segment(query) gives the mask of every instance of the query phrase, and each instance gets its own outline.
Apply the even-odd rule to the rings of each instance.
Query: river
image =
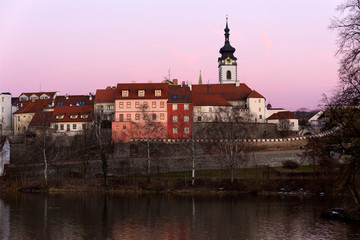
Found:
[[[197,196],[151,195],[131,195],[88,193],[44,194],[8,194],[2,193],[0,197],[0,239],[146,239],[156,240],[169,239],[262,239],[360,239],[360,223],[346,223],[321,218],[321,210],[331,206],[347,205],[343,199],[331,200],[320,197],[278,196],[265,197],[253,196]]]

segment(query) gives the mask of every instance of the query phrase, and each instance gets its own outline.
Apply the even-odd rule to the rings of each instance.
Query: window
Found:
[[[4,107],[2,107],[2,112],[4,112]]]
[[[184,104],[184,110],[189,110],[189,104]]]
[[[129,121],[131,120],[131,114],[127,114],[126,118],[128,122]]]
[[[136,114],[135,117],[136,120],[140,120],[140,114]]]
[[[18,116],[18,121],[20,121],[20,116]]]
[[[129,90],[122,90],[122,97],[128,97],[129,93]]]
[[[161,90],[155,90],[155,95],[156,97],[160,97],[161,95]]]
[[[184,128],[184,133],[187,134],[189,134],[189,128],[187,127]]]
[[[81,116],[82,119],[87,119],[89,115],[85,114],[84,114],[82,115]]]
[[[63,114],[62,115],[58,115],[57,114],[56,119],[63,119],[65,115]]]
[[[173,134],[178,134],[178,129],[177,128],[173,128]]]
[[[60,130],[64,130],[64,124],[60,124]]]
[[[124,103],[122,102],[119,103],[119,108],[122,109],[124,108]]]
[[[161,101],[160,104],[160,108],[164,108],[164,101]]]
[[[82,129],[85,130],[86,130],[87,127],[86,124],[82,124]]]
[[[55,124],[55,130],[58,130],[59,127],[58,124]]]
[[[290,126],[294,127],[294,122],[292,122],[291,121]]]
[[[184,116],[184,122],[189,122],[189,116]]]
[[[146,120],[148,119],[148,114],[144,114],[143,119]]]
[[[124,119],[123,114],[119,114],[119,121],[122,121],[120,122],[124,121]]]
[[[145,95],[145,90],[138,90],[138,96],[140,97],[144,97]]]
[[[143,104],[144,107],[147,108],[148,108],[148,102],[145,101]]]
[[[173,116],[172,118],[173,122],[177,122],[178,120],[177,116]]]
[[[118,124],[116,124],[116,129],[120,129],[120,125]]]
[[[177,110],[177,104],[173,104],[172,107],[173,110]]]
[[[77,115],[70,115],[71,120],[72,119],[75,119],[79,116]]]
[[[67,131],[70,131],[70,124],[67,124]]]
[[[262,115],[259,115],[259,119],[262,119]]]
[[[2,102],[4,102],[4,97],[2,97]]]
[[[164,120],[165,119],[165,115],[166,114],[162,113],[160,115],[160,120]]]
[[[261,99],[259,99],[259,103],[261,103]]]
[[[202,117],[200,116],[198,116],[198,121],[201,122],[202,121]]]
[[[138,102],[136,102],[135,105],[136,108],[139,108],[140,107],[140,103]]]
[[[156,114],[152,114],[152,120],[156,120],[157,116],[156,118]]]
[[[259,108],[259,112],[261,112],[261,108]]]
[[[197,107],[197,111],[200,112],[202,111],[201,107]]]
[[[76,130],[77,128],[77,124],[73,124],[73,129]]]
[[[156,108],[156,102],[154,100],[152,103],[152,108]]]
[[[127,108],[131,108],[131,102],[127,102]]]
[[[126,125],[124,123],[123,128],[124,129],[126,129]]]
[[[174,100],[178,99],[178,96],[177,95],[173,95],[172,98]]]
[[[229,69],[226,73],[226,79],[229,80],[231,79],[231,72]]]

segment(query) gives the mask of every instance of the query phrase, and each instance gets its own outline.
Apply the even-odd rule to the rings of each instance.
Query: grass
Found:
[[[271,168],[270,169],[261,167],[262,168],[247,168],[235,169],[235,178],[240,179],[249,179],[270,178],[274,179],[275,178],[287,178],[290,173],[292,173],[292,170],[281,167]],[[228,169],[215,169],[211,170],[210,169],[206,170],[196,170],[196,178],[206,178],[227,179],[230,177],[230,173]],[[152,177],[157,178],[191,178],[191,171],[182,171],[180,172],[161,173],[152,175]],[[312,166],[301,166],[293,171],[294,174],[301,175],[302,173],[307,176],[314,171]]]

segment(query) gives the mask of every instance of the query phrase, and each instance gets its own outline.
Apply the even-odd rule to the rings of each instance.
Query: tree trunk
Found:
[[[46,151],[44,147],[43,149],[43,153],[44,165],[44,175],[45,185],[47,189],[48,183],[48,167],[46,155]]]
[[[150,151],[149,132],[147,135],[147,182],[150,183],[151,166]],[[147,130],[148,132],[148,129]]]
[[[193,141],[195,141],[192,137],[192,186],[195,186],[195,142]]]

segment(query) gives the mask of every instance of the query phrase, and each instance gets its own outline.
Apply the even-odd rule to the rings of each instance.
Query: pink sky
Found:
[[[110,85],[114,86],[121,82],[161,82],[171,68],[171,78],[197,83],[201,69],[203,82],[218,83],[218,70],[217,59],[224,40],[225,15],[229,15],[230,41],[232,46],[236,48],[235,55],[238,59],[238,79],[259,92],[275,107],[283,107],[293,111],[303,106],[315,110],[323,93],[330,94],[337,82],[338,59],[334,55],[336,51],[336,33],[329,30],[330,18],[338,14],[335,9],[341,0],[262,0],[246,1],[230,0],[226,1],[188,0],[177,1],[159,0],[126,1],[110,0],[103,1],[97,0],[2,0],[0,4],[0,92],[11,92],[14,97],[23,92],[44,91],[58,91],[62,94],[87,94]]]

